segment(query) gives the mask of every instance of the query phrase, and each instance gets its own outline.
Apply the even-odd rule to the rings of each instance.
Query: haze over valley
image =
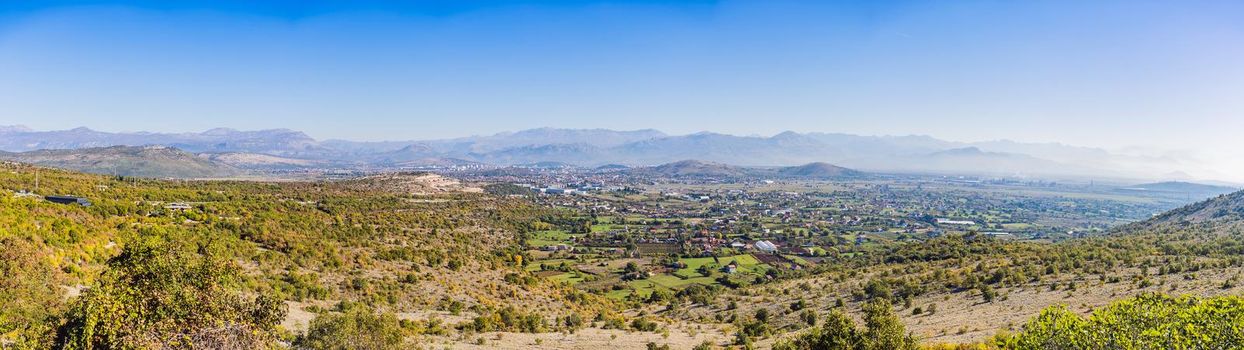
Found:
[[[878,1],[458,0],[24,0],[0,2],[0,350],[250,350],[492,350],[1055,350],[1244,349],[1244,57],[1244,2],[1209,0]]]
[[[768,167],[793,166],[822,162],[864,171],[877,172],[991,176],[1036,179],[1102,180],[1119,182],[1138,181],[1180,181],[1199,180],[1213,182],[1223,179],[1193,177],[1182,168],[1196,165],[1176,159],[1130,156],[1093,148],[1047,143],[1020,143],[1007,140],[969,143],[942,140],[926,136],[864,136],[844,134],[785,132],[772,136],[739,136],[705,132],[686,135],[670,135],[651,129],[628,131],[542,128],[480,136],[447,139],[373,142],[315,139],[299,131],[284,129],[247,131],[219,128],[197,133],[105,132],[84,128],[56,131],[36,131],[20,126],[0,127],[0,150],[17,153],[38,150],[81,150],[86,153],[97,152],[89,149],[117,146],[167,146],[199,156],[195,163],[213,163],[220,167],[219,171],[177,172],[160,173],[123,165],[114,170],[121,174],[161,177],[209,177],[236,174],[238,169],[258,170],[323,169],[362,166],[393,169],[430,168],[464,166],[565,165],[591,168],[605,165],[650,166],[686,160],[697,160],[741,166]],[[41,163],[39,153],[7,157]]]

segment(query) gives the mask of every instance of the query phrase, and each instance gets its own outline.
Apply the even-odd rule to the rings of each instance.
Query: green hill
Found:
[[[243,174],[242,170],[229,165],[198,156],[173,148],[158,146],[112,146],[114,147],[74,149],[41,150],[18,153],[0,152],[0,159],[99,174],[160,178],[216,178],[233,176]]]

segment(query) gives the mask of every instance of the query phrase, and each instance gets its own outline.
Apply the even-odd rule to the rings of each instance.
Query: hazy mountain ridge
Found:
[[[787,177],[821,179],[851,177],[858,177],[864,175],[863,173],[852,169],[845,168],[830,164],[821,162],[782,168],[777,170],[777,174]]]
[[[242,170],[222,162],[202,157],[173,148],[161,146],[114,146],[110,147],[67,150],[41,150],[18,153],[0,152],[0,159],[100,174],[161,178],[166,177],[189,178],[211,178],[226,177],[241,174]]]
[[[1209,197],[1236,192],[1239,188],[1233,187],[1177,181],[1168,181],[1164,182],[1140,184],[1119,188],[1119,191],[1128,192],[1144,192],[1164,194],[1184,194],[1194,197]]]
[[[39,149],[72,149],[114,146],[164,145],[195,153],[251,153],[334,164],[417,165],[423,160],[447,159],[501,165],[559,162],[589,167],[611,164],[642,166],[662,164],[690,159],[744,166],[790,166],[822,162],[868,171],[940,173],[1046,177],[1121,178],[1168,180],[1163,174],[1179,173],[1178,164],[1162,159],[1150,159],[1114,154],[1101,149],[1072,146],[1054,143],[1024,143],[1004,140],[972,143],[946,141],[923,135],[897,136],[865,136],[835,133],[809,133],[785,132],[769,137],[731,135],[707,132],[676,136],[649,129],[629,131],[542,128],[480,136],[435,140],[362,142],[339,140],[318,141],[301,132],[285,129],[247,131],[219,128],[199,133],[111,133],[82,128],[57,131],[34,131],[21,126],[0,127],[0,150],[21,152]]]
[[[684,160],[650,167],[633,168],[625,170],[633,174],[677,178],[710,179],[741,179],[745,178],[762,179],[809,179],[822,180],[856,178],[867,176],[862,172],[821,162],[811,163],[797,166],[769,168],[736,166],[723,163],[694,160]]]
[[[653,167],[637,168],[630,171],[634,173],[666,177],[679,178],[737,178],[747,176],[751,174],[751,169],[722,163],[693,160],[682,161],[658,165]]]

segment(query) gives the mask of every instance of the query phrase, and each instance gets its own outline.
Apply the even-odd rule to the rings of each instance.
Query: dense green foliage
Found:
[[[58,274],[34,246],[25,240],[9,237],[0,239],[0,281],[0,335],[0,339],[10,341],[21,347],[38,347],[51,341],[51,328],[55,326],[57,314],[63,306],[62,291],[58,286]]]
[[[890,304],[882,298],[865,306],[864,329],[859,329],[848,316],[837,310],[831,311],[822,325],[811,329],[787,341],[780,342],[774,346],[775,350],[792,350],[801,349],[818,350],[822,349],[843,350],[896,350],[917,349],[917,340],[906,331],[905,327],[894,313]]]
[[[294,343],[295,347],[319,350],[344,350],[348,349],[375,350],[403,349],[408,347],[403,345],[404,333],[396,317],[389,313],[377,314],[365,307],[354,307],[339,314],[329,314],[318,317],[312,322],[306,334],[298,338]]]
[[[1119,301],[1096,311],[1085,319],[1061,306],[1050,307],[1026,324],[1022,332],[1012,336],[1002,336],[995,342],[998,347],[1009,349],[1067,349],[1235,349],[1244,346],[1244,299],[1234,296],[1203,298],[1188,296],[1175,297],[1158,294],[1144,294],[1131,299]]]
[[[150,237],[130,243],[121,254],[110,261],[107,272],[71,306],[58,333],[57,346],[70,349],[150,348],[163,347],[186,348],[263,348],[275,345],[274,327],[285,317],[285,305],[263,295],[253,298],[242,297],[234,288],[239,277],[237,268],[231,261],[220,258],[219,247],[201,239],[197,245],[186,244],[190,237],[179,237],[171,241]]]
[[[243,348],[267,347],[291,332],[276,325],[284,319],[285,300],[325,305],[359,303],[380,314],[410,310],[469,309],[486,317],[523,309],[521,327],[502,323],[497,329],[541,332],[580,326],[582,322],[554,322],[564,314],[613,314],[608,301],[530,275],[523,270],[519,236],[551,213],[522,201],[481,194],[453,193],[438,195],[405,194],[403,184],[412,177],[397,176],[374,180],[272,183],[215,181],[166,181],[112,177],[41,169],[39,190],[32,196],[19,191],[33,188],[35,167],[6,163],[0,165],[0,288],[0,344],[37,348],[151,348],[234,344]],[[341,326],[333,319],[343,312],[315,308],[319,330],[371,332],[375,328]],[[64,194],[88,197],[95,205],[88,207],[50,203],[39,195]],[[418,334],[442,334],[448,326],[437,320],[418,321]],[[186,203],[189,209],[172,209],[169,203]],[[346,320],[359,320],[359,314],[345,314]]]

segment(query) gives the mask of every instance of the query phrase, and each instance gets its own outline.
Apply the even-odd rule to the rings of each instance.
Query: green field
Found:
[[[674,275],[691,278],[703,276],[697,271],[701,266],[707,265],[715,271],[728,264],[734,260],[738,266],[738,273],[754,273],[758,271],[757,267],[762,264],[749,254],[743,254],[741,255],[718,257],[716,263],[712,257],[692,258],[685,258],[678,260],[688,266],[674,272]]]
[[[530,262],[524,267],[525,270],[530,272],[541,271],[541,265],[548,265],[549,267],[553,267],[560,266],[563,262],[567,262],[572,266],[578,262],[571,259],[550,259],[548,260],[541,260]]]
[[[647,279],[655,285],[671,289],[678,289],[691,284],[696,284],[709,285],[717,283],[713,277],[704,277],[697,275],[698,277],[684,279],[673,275],[661,274]]]
[[[536,248],[561,244],[569,244],[571,238],[579,235],[569,233],[563,230],[549,230],[545,231],[532,232],[526,242],[528,246]]]
[[[568,283],[572,285],[577,284],[584,281],[588,274],[579,272],[569,272],[549,277],[549,279],[557,282]]]

